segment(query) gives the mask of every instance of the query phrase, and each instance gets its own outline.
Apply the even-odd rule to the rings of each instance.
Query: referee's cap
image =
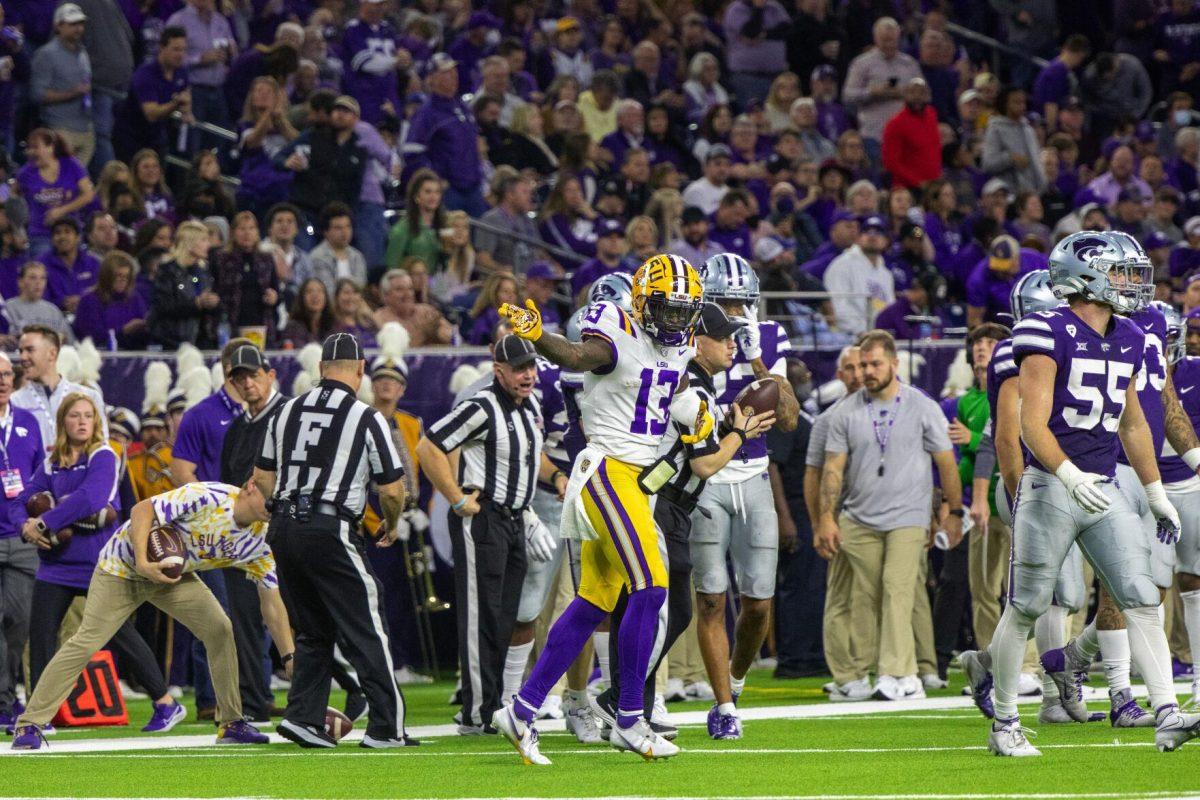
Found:
[[[703,307],[696,332],[713,339],[722,339],[732,336],[746,324],[737,319],[731,319],[718,304],[711,302],[706,302]]]
[[[506,363],[515,368],[524,366],[535,361],[537,357],[536,351],[530,342],[514,334],[507,334],[496,344],[494,358],[496,363]]]
[[[351,333],[335,333],[326,338],[322,347],[321,362],[342,361],[365,361],[365,354],[359,342]]]
[[[246,344],[238,347],[234,352],[230,360],[229,375],[233,375],[240,369],[256,372],[261,369],[265,370],[269,368],[268,363],[263,353],[255,345]]]

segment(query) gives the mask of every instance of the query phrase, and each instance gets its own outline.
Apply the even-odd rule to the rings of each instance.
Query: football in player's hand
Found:
[[[326,733],[336,741],[342,739],[353,727],[353,723],[350,718],[340,711],[332,707],[328,707],[326,712],[325,721]]]
[[[118,516],[116,511],[112,505],[106,505],[103,509],[92,515],[76,522],[76,526],[88,531],[100,530],[116,520]]]
[[[171,578],[179,577],[182,573],[186,558],[186,549],[181,534],[171,526],[158,526],[151,529],[147,542],[147,557],[149,561],[162,563],[163,567],[163,574]]]
[[[50,544],[53,549],[67,544],[75,533],[71,527],[66,527],[56,532],[50,531],[46,534],[45,538]]]
[[[735,398],[734,404],[740,408],[752,408],[755,415],[776,411],[780,396],[780,390],[777,382],[769,378],[765,378],[754,381],[743,389]]]
[[[48,492],[40,492],[31,496],[26,503],[26,510],[29,517],[40,517],[55,506],[55,502],[54,497]]]

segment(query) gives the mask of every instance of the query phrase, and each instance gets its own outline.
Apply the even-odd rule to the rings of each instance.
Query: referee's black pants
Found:
[[[264,626],[257,586],[253,581],[248,580],[245,573],[235,568],[223,568],[228,606],[227,610],[232,626],[237,653],[239,685],[243,711],[247,718],[256,721],[268,721],[274,702],[266,669],[267,650],[265,645]]]
[[[449,512],[449,529],[453,550],[461,680],[462,726],[490,725],[493,713],[503,705],[501,695],[505,657],[516,620],[527,567],[522,516],[481,496],[479,514],[464,518]]]
[[[364,541],[351,523],[333,516],[315,514],[305,523],[280,514],[272,518],[267,539],[276,559],[281,593],[295,632],[295,660],[285,719],[324,730],[332,674],[334,644],[339,642],[356,671],[369,705],[368,735],[381,739],[404,737],[405,700],[394,676],[388,629],[381,605],[382,588],[366,558]]]
[[[661,645],[652,659],[647,672],[643,710],[644,718],[649,719],[653,709],[657,670],[676,640],[687,628],[693,616],[691,575],[692,569],[689,540],[692,525],[690,512],[660,494],[655,500],[654,519],[666,542],[668,577],[668,593],[664,609],[666,613],[665,633],[660,634]],[[619,698],[620,684],[619,627],[629,599],[627,589],[623,589],[610,618],[610,634],[609,639],[611,690],[614,702]]]

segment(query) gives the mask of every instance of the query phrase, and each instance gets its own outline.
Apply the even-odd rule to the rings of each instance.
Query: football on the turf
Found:
[[[332,707],[327,707],[325,721],[326,733],[336,741],[342,739],[353,727],[353,722],[342,712]]]
[[[157,526],[151,530],[147,542],[147,559],[152,562],[159,562],[164,565],[163,574],[172,578],[179,577],[182,573],[186,558],[186,549],[181,535],[175,528],[168,526]]]
[[[39,517],[54,507],[55,503],[54,497],[48,492],[40,492],[31,496],[26,503],[26,510],[29,517]]]
[[[769,378],[765,378],[754,381],[743,389],[735,398],[734,403],[740,408],[752,407],[756,415],[776,411],[780,395],[780,390],[777,382]]]

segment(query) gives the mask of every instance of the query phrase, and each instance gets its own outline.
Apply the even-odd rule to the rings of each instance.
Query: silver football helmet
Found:
[[[703,288],[705,301],[741,300],[748,304],[757,303],[760,294],[759,279],[751,265],[741,256],[731,253],[723,253],[709,258],[703,266]]]
[[[588,305],[603,301],[613,302],[628,314],[632,314],[632,295],[633,289],[632,276],[623,272],[615,272],[602,276],[593,283],[588,294]]]
[[[582,331],[583,321],[589,309],[589,306],[585,306],[576,310],[567,321],[564,328],[564,334],[569,341],[579,343],[582,339]]]
[[[1059,306],[1061,302],[1052,289],[1049,270],[1036,270],[1020,277],[1010,293],[1010,306],[1014,323],[1031,313],[1051,310]]]
[[[1168,364],[1174,364],[1181,360],[1186,354],[1186,324],[1181,314],[1171,304],[1160,301],[1153,301],[1150,306],[1159,310],[1163,315],[1166,321],[1167,334],[1164,353]]]
[[[1154,293],[1153,266],[1140,244],[1132,237],[1120,231],[1083,231],[1066,237],[1056,245],[1049,258],[1049,272],[1054,294],[1063,300],[1077,295],[1083,299],[1108,305],[1116,312],[1128,315],[1143,309],[1152,301]]]

